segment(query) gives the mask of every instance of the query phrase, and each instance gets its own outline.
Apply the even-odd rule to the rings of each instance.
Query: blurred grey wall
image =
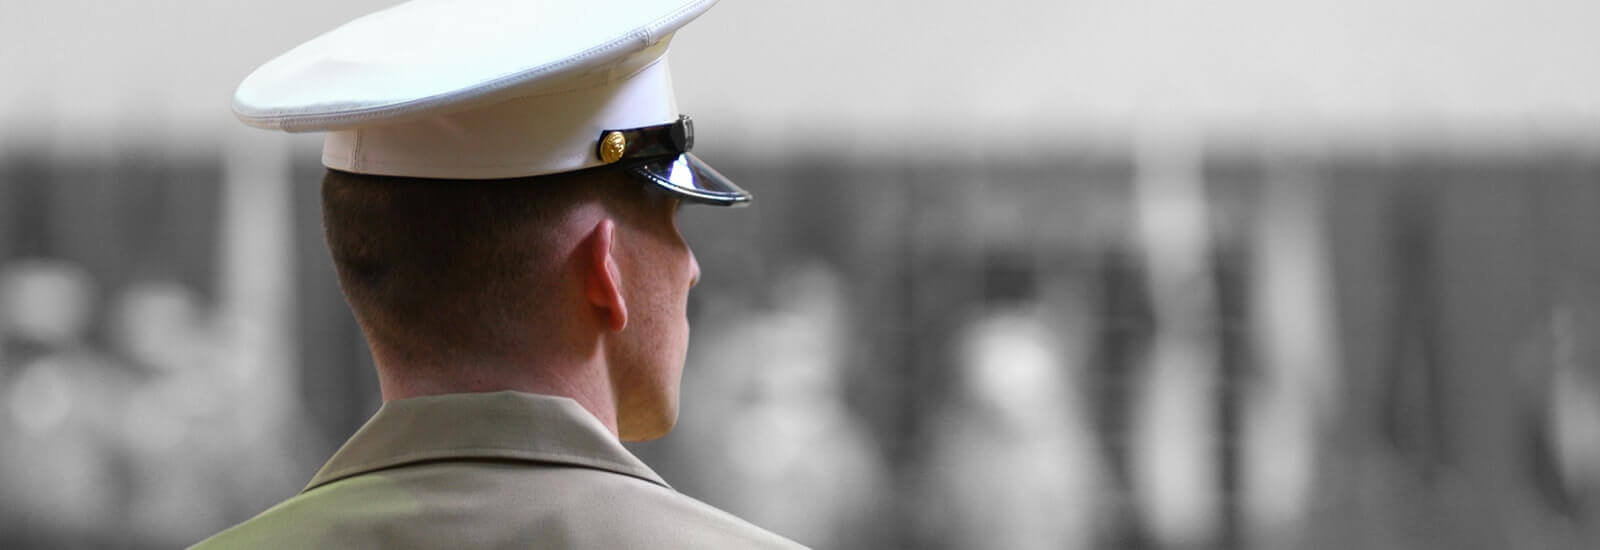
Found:
[[[703,122],[707,144],[771,153],[786,145],[817,146],[800,128],[849,135],[833,147],[874,149],[944,144],[953,149],[1027,145],[1035,131],[1124,132],[1131,128],[1177,126],[1211,131],[1376,132],[1455,130],[1586,131],[1600,119],[1600,35],[1592,31],[1600,5],[1582,0],[1422,0],[1391,2],[1230,0],[1199,3],[1170,0],[1130,3],[1106,0],[957,2],[948,0],[767,2],[725,1],[676,39],[674,62],[682,106]],[[0,11],[1,50],[0,135],[14,138],[36,124],[60,127],[74,141],[88,134],[165,127],[186,133],[236,129],[226,110],[233,86],[258,64],[330,27],[391,3],[382,1],[164,2],[64,0],[33,3],[10,1]]]

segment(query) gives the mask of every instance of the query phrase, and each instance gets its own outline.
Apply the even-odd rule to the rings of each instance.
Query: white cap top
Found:
[[[416,0],[356,19],[295,48],[261,66],[243,81],[234,96],[234,111],[241,120],[253,126],[296,132],[334,130],[394,122],[464,109],[526,95],[569,78],[586,76],[658,44],[714,4],[716,0],[611,0],[604,2],[564,0]]]
[[[573,171],[623,160],[641,162],[644,154],[618,135],[617,154],[602,159],[600,138],[612,131],[680,124],[678,149],[647,148],[658,166],[639,175],[672,190],[702,194],[733,193],[723,198],[694,197],[710,203],[731,204],[746,201],[749,196],[687,153],[692,144],[692,126],[679,118],[665,56],[672,33],[714,5],[715,0],[415,0],[351,21],[264,64],[242,82],[234,95],[233,112],[248,125],[291,132],[328,131],[322,162],[330,168],[364,174],[457,179],[511,178]],[[667,135],[663,131],[627,136]],[[702,183],[704,176],[723,181]]]

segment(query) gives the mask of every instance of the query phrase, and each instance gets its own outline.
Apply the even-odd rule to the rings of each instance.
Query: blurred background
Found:
[[[701,130],[699,153],[760,197],[750,209],[686,209],[683,223],[706,274],[690,303],[694,329],[679,429],[665,439],[632,447],[680,490],[818,548],[1358,548],[1594,548],[1600,536],[1600,188],[1600,4],[1578,0],[1357,2],[1332,0],[815,2],[725,2],[680,33],[672,54],[680,104]],[[162,548],[187,545],[290,497],[379,404],[369,356],[339,293],[320,235],[318,137],[244,129],[228,112],[232,88],[257,65],[327,29],[392,1],[156,2],[61,0],[0,6],[0,548]]]

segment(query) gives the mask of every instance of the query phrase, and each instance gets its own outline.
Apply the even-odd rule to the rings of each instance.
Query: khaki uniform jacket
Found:
[[[600,549],[665,548],[800,548],[797,544],[677,492],[623,447],[601,423],[571,399],[512,392],[421,397],[387,402],[323,467],[300,494],[197,545],[197,549],[242,548],[590,548]]]

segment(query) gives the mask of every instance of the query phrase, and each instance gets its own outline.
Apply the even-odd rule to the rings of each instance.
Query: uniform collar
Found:
[[[570,398],[507,391],[442,395],[386,401],[375,415],[347,441],[317,473],[303,492],[347,477],[416,462],[458,459],[514,460],[580,466],[624,474],[667,487],[664,480],[624,448],[601,422]]]

